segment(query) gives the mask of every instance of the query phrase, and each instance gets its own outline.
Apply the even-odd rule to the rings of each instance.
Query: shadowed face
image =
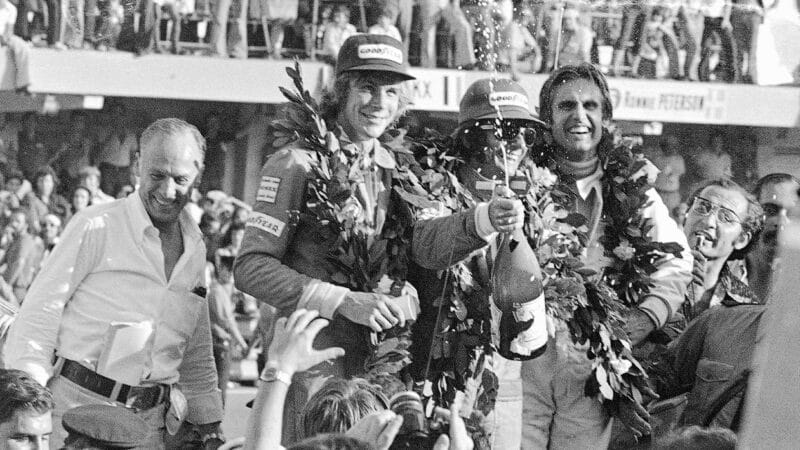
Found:
[[[776,255],[778,234],[790,221],[789,215],[800,203],[797,192],[800,187],[795,181],[788,180],[778,183],[766,184],[762,187],[758,201],[764,210],[765,216],[764,228],[754,250],[761,253],[765,261],[772,261]]]

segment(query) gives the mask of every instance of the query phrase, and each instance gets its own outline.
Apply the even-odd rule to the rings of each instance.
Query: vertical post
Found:
[[[359,0],[360,23],[360,31],[364,33],[366,33],[368,29],[367,26],[366,15],[366,11],[365,7],[364,0]]]
[[[319,7],[319,0],[313,0],[312,13],[312,17],[311,34],[310,38],[312,42],[311,42],[309,58],[313,61],[315,59],[316,47],[317,31],[318,27]]]

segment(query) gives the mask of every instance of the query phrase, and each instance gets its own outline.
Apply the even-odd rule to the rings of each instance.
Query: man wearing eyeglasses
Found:
[[[754,194],[763,208],[765,218],[764,229],[753,243],[753,249],[748,253],[746,261],[747,277],[750,286],[759,297],[766,302],[768,298],[771,285],[776,273],[780,268],[779,260],[776,256],[779,232],[789,223],[789,213],[800,205],[800,198],[798,198],[798,189],[800,189],[800,181],[792,175],[784,173],[772,173],[761,178],[757,183],[754,189]]]
[[[761,226],[762,209],[754,197],[735,182],[723,179],[710,182],[696,191],[690,200],[690,205],[684,225],[684,230],[695,257],[695,275],[686,295],[687,299],[683,306],[683,314],[688,323],[707,309],[720,305],[727,297],[739,303],[759,303],[757,296],[749,289],[747,285],[732,274],[727,263],[731,260],[741,259],[749,249],[751,242]]]
[[[687,299],[683,306],[683,314],[689,325],[670,345],[650,372],[651,379],[662,400],[688,393],[685,407],[677,420],[677,426],[719,426],[737,430],[741,416],[742,400],[761,318],[765,308],[745,283],[732,274],[727,263],[731,260],[743,257],[761,226],[762,210],[755,197],[733,181],[719,180],[706,183],[691,198],[684,229],[695,254],[695,277],[687,293]]]

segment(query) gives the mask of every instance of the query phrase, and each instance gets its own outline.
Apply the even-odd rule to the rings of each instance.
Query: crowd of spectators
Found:
[[[395,0],[335,1],[221,0],[217,2],[180,0],[53,0],[48,2],[31,0],[0,0],[0,45],[9,46],[18,62],[17,88],[24,89],[28,85],[26,40],[37,46],[132,51],[138,53],[161,52],[206,54],[221,57],[246,58],[257,49],[271,58],[302,56],[332,62],[341,44],[348,36],[360,32],[386,34],[404,42],[411,63],[419,66],[508,71],[515,75],[522,73],[548,73],[561,65],[583,62],[599,63],[609,75],[643,78],[737,82],[752,82],[756,67],[755,42],[764,12],[760,2],[753,0],[674,1],[652,0],[644,2],[535,0],[421,0],[415,3]]]

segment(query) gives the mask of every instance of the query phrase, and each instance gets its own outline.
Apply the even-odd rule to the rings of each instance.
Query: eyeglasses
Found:
[[[720,222],[728,224],[741,223],[741,220],[735,212],[730,209],[720,205],[716,204],[705,198],[699,196],[694,198],[690,211],[700,216],[706,216],[710,214],[716,209],[716,217]]]
[[[534,143],[538,135],[537,129],[531,127],[529,121],[509,120],[498,121],[495,120],[487,122],[481,123],[477,126],[482,130],[486,131],[490,130],[494,131],[495,139],[510,141],[515,139],[522,132],[525,143],[529,146]]]

